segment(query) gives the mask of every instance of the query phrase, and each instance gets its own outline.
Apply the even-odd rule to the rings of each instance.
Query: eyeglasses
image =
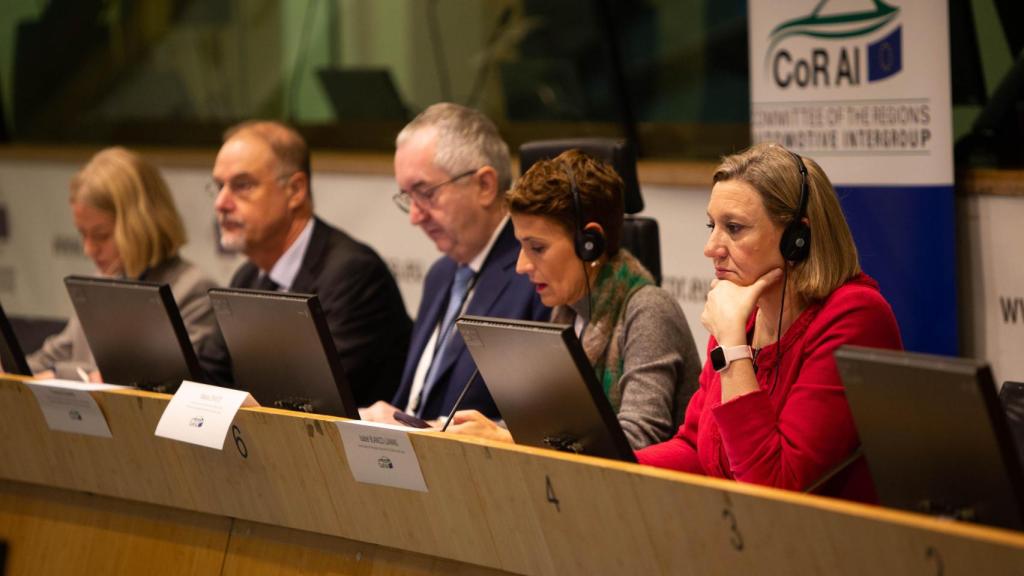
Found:
[[[217,197],[223,188],[227,188],[235,197],[242,200],[246,200],[250,199],[254,192],[262,183],[260,180],[247,176],[241,176],[226,182],[219,182],[215,180],[211,180],[205,185],[205,189],[208,195],[213,198]],[[287,181],[295,172],[280,175],[271,181],[282,182]]]
[[[395,194],[392,198],[395,203],[403,212],[408,213],[413,203],[422,209],[433,207],[437,191],[443,187],[456,181],[476,173],[480,169],[473,169],[459,174],[443,182],[415,190],[409,191],[402,190]]]

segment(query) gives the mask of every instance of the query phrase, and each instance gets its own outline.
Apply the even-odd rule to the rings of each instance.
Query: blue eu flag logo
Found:
[[[901,71],[902,67],[902,46],[901,35],[902,27],[898,27],[895,31],[877,42],[868,45],[868,82],[873,82],[884,79]]]

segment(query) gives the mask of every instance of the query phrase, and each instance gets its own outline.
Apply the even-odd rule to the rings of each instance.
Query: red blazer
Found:
[[[824,301],[807,307],[781,338],[782,360],[778,359],[778,343],[763,347],[756,358],[758,390],[735,398],[722,405],[720,377],[706,361],[698,389],[688,406],[684,422],[673,439],[636,452],[639,461],[644,464],[799,491],[811,486],[851,456],[860,444],[833,356],[839,345],[848,344],[902,350],[901,334],[890,306],[880,293],[876,282],[862,273],[839,287]],[[819,489],[817,493],[870,502],[878,501],[864,458],[858,458]],[[748,333],[753,328],[756,309],[748,322]],[[712,336],[707,347],[709,351],[718,345]]]

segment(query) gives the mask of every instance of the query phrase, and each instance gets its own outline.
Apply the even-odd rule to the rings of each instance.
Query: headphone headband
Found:
[[[562,162],[569,178],[574,209],[575,221],[574,244],[576,254],[583,262],[592,262],[598,260],[605,250],[605,238],[599,231],[584,229],[585,224],[583,216],[582,203],[576,183],[574,172],[569,161]]]
[[[802,220],[806,215],[807,206],[809,199],[809,191],[808,170],[800,155],[793,152],[791,152],[795,158],[798,164],[798,168],[801,175],[801,195],[799,203],[799,207],[796,216],[796,220]]]
[[[785,260],[792,263],[798,263],[808,258],[810,250],[811,230],[807,223],[803,221],[806,217],[809,198],[809,184],[808,171],[800,155],[790,151],[789,152],[796,160],[801,177],[800,193],[801,195],[798,207],[794,220],[787,225],[780,240],[780,251]]]

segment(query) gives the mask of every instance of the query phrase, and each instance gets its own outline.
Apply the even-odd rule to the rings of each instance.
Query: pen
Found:
[[[83,382],[88,384],[90,381],[88,373],[79,366],[76,369],[78,375]]]

